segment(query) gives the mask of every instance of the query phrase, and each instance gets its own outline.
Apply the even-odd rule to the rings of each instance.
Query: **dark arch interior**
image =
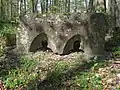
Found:
[[[45,40],[41,42],[41,44],[43,48],[47,48],[48,44],[47,40]]]
[[[80,52],[84,53],[84,50],[82,49],[80,49],[81,37],[80,35],[77,35],[73,36],[73,37],[69,39],[64,48],[63,53],[62,55],[66,55],[74,52]]]
[[[78,53],[80,46],[80,41],[78,40],[76,40],[73,45],[73,51],[77,51]]]
[[[34,39],[31,45],[29,50],[30,52],[43,51],[49,51],[47,50],[52,51],[49,47],[48,49],[48,39],[46,34],[45,33],[41,33],[43,34],[40,34],[34,38]]]
[[[80,43],[82,43],[78,40],[77,39],[74,43],[73,48],[73,52],[83,52],[84,54],[84,50],[80,49]]]
[[[37,49],[39,50],[42,51],[48,51],[52,52],[53,51],[49,48],[48,47],[48,42],[49,41],[45,40],[41,42],[41,47]]]

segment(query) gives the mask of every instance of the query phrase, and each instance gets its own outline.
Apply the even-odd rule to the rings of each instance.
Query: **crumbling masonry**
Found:
[[[55,53],[61,54],[65,54],[69,52],[72,48],[73,49],[74,42],[78,40],[79,41],[82,43],[82,48],[83,48],[85,53],[91,55],[100,55],[104,54],[104,47],[105,39],[104,41],[106,26],[105,15],[101,13],[97,13],[85,14],[75,13],[77,14],[73,14],[68,18],[67,16],[61,15],[53,15],[45,16],[45,15],[37,17],[38,16],[32,15],[27,15],[21,16],[21,23],[17,33],[17,46],[18,50],[22,53],[35,52],[40,48],[42,47],[42,41],[47,41],[48,43],[48,48],[49,48]]]

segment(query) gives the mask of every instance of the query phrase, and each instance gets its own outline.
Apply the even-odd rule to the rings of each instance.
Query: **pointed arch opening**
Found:
[[[32,42],[30,46],[29,52],[30,51],[31,52],[35,52],[39,50],[40,51],[45,51],[50,50],[52,49],[48,48],[48,38],[46,34],[44,33],[40,33],[42,34],[37,35]]]
[[[84,52],[83,47],[84,49],[83,44],[83,43],[81,35],[77,34],[78,35],[75,35],[69,39],[65,45],[64,49],[63,50],[63,55],[72,53],[73,52]]]

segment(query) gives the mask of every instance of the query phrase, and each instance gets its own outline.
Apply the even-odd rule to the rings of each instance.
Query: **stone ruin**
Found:
[[[103,55],[104,53],[104,49],[106,25],[105,15],[101,13],[87,13],[83,14],[79,13],[74,13],[76,14],[73,14],[68,17],[64,15],[43,15],[38,17],[37,15],[24,15],[20,17],[21,20],[20,25],[18,29],[17,36],[17,47],[20,53],[36,52],[38,50],[42,50],[43,46],[44,48],[43,42],[47,42],[46,43],[47,48],[51,49],[54,53],[62,54],[66,54],[70,52],[70,50],[74,49],[74,45],[76,41],[80,42],[80,46],[84,52],[85,53],[88,55]]]

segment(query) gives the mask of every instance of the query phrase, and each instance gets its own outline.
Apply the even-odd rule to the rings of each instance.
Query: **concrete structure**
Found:
[[[72,14],[69,18],[65,16],[61,15],[54,15],[44,16],[44,15],[38,18],[37,16],[33,15],[30,16],[30,15],[21,16],[21,23],[19,29],[18,27],[17,40],[17,48],[23,53],[31,52],[35,52],[40,48],[42,47],[42,41],[47,41],[48,43],[48,48],[49,48],[55,53],[62,54],[66,54],[71,50],[73,49],[74,42],[78,40],[79,41],[83,43],[84,52],[89,55],[99,55],[104,54],[104,41],[106,26],[105,27],[106,22],[105,19],[105,15],[101,13],[97,13],[85,14],[75,13],[77,14]]]

